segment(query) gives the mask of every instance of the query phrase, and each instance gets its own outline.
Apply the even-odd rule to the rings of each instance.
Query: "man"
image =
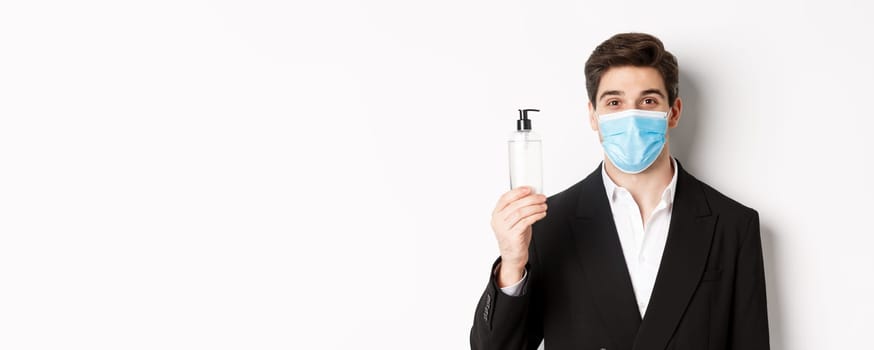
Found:
[[[682,102],[678,95],[678,67],[676,59],[655,36],[638,33],[617,34],[598,46],[585,64],[591,130],[598,132],[606,155],[600,167],[576,184],[548,198],[521,186],[502,195],[493,212],[491,222],[501,253],[492,268],[490,280],[478,304],[470,336],[472,349],[536,349],[542,340],[547,349],[688,350],[719,349],[750,350],[769,349],[769,342],[763,261],[758,213],[727,197],[689,174],[670,154],[668,129],[678,126],[682,112]]]

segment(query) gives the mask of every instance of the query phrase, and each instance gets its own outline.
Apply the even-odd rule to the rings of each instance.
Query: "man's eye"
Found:
[[[609,106],[616,106],[620,103],[619,102],[615,100],[610,100],[612,101],[608,101],[607,104]]]
[[[644,101],[645,104],[652,104],[656,103],[656,100],[652,98],[646,98]]]

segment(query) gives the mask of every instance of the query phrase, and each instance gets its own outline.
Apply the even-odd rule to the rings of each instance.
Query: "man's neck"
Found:
[[[604,164],[606,173],[615,184],[628,190],[639,205],[649,206],[646,204],[658,203],[664,190],[670,183],[674,173],[673,164],[669,153],[666,148],[651,166],[642,172],[637,174],[628,174],[621,171],[611,162],[605,157]]]

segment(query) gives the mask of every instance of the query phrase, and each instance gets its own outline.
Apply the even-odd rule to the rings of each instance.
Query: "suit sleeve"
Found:
[[[752,350],[769,349],[769,334],[763,256],[758,212],[754,212],[748,226],[747,234],[739,250],[736,271],[735,292],[734,290],[731,344],[730,350]]]
[[[497,278],[493,272],[501,260],[500,256],[493,264],[487,286],[476,308],[475,316],[470,335],[471,350],[536,350],[542,339],[541,303],[537,287],[539,274],[533,235],[529,250],[529,261],[525,267],[528,272],[518,296],[512,296],[502,292],[497,283]]]

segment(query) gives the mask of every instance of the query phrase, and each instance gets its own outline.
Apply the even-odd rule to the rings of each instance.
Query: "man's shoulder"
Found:
[[[700,188],[706,199],[711,211],[719,215],[724,217],[724,219],[733,218],[744,221],[750,220],[753,216],[757,216],[758,212],[754,209],[729,196],[707,183],[701,180],[696,178],[690,174],[689,176],[693,178],[700,186]]]
[[[597,196],[606,195],[598,168],[581,180],[559,192],[547,197],[548,213],[547,218],[566,217],[575,213],[581,197],[593,198]],[[709,184],[699,179],[689,172],[684,172],[691,182],[698,185],[699,190],[703,195],[712,211],[726,219],[735,219],[749,222],[752,217],[758,215],[756,210],[725,194]]]
[[[548,211],[558,213],[565,215],[572,215],[584,191],[589,196],[589,192],[596,191],[604,192],[603,184],[598,183],[596,187],[595,181],[600,181],[599,175],[594,172],[574,184],[557,193],[547,197]]]

